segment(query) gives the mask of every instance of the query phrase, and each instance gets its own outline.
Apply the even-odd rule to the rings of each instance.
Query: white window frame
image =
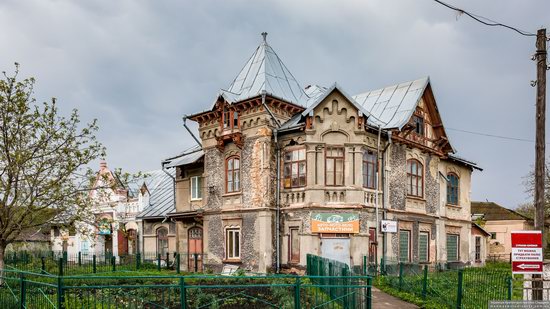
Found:
[[[202,200],[202,177],[200,176],[193,176],[191,177],[190,178],[190,183],[191,199],[192,201],[201,200]],[[200,181],[200,186],[199,184]]]
[[[240,227],[226,227],[225,230],[225,255],[227,260],[240,260],[241,256],[241,235],[242,235]],[[229,240],[232,239],[233,246],[230,251]],[[234,254],[237,250],[239,254]],[[237,236],[234,235],[238,232]]]

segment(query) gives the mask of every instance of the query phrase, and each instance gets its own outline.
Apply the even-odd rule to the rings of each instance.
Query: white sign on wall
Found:
[[[397,221],[387,220],[381,220],[381,231],[384,233],[396,233],[397,231]]]

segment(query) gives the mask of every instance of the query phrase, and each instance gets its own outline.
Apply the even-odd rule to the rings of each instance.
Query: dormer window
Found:
[[[414,128],[414,132],[419,135],[423,136],[424,134],[424,120],[422,117],[415,115],[413,115],[413,119],[412,117]]]

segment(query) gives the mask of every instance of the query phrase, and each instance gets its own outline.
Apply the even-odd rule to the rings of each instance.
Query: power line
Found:
[[[461,132],[476,135],[489,137],[502,139],[526,142],[534,143],[535,141],[534,140],[519,138],[506,136],[490,134],[486,133],[471,131],[447,127],[446,129],[449,130]]]
[[[490,26],[498,26],[510,29],[522,35],[527,36],[536,36],[536,34],[527,31],[521,30],[511,26],[497,22],[485,17],[468,12],[459,8],[438,0],[434,0],[435,2],[440,4],[459,13],[460,14],[464,14],[477,21],[485,25]]]

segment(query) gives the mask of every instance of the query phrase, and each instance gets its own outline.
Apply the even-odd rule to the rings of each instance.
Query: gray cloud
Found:
[[[269,31],[268,41],[301,83],[329,85],[336,81],[353,94],[430,74],[441,113],[447,127],[530,139],[534,139],[534,90],[528,82],[535,77],[534,63],[529,59],[534,50],[534,39],[523,37],[504,29],[485,27],[427,0],[361,1],[165,1],[128,0],[114,1],[85,1],[5,0],[0,3],[0,69],[11,71],[15,60],[22,63],[22,76],[34,76],[38,79],[36,95],[40,101],[55,95],[64,113],[74,107],[79,109],[84,120],[98,117],[101,127],[99,137],[108,148],[108,164],[128,170],[149,170],[158,168],[162,158],[172,155],[194,143],[181,126],[181,115],[209,108],[218,90],[228,85],[257,46],[262,31]],[[499,140],[447,130],[459,154],[480,164],[486,171],[473,174],[472,198],[494,200],[512,207],[526,199],[521,182],[534,160],[534,144]],[[536,1],[471,1],[459,1],[462,8],[532,31],[549,22],[549,4]]]

